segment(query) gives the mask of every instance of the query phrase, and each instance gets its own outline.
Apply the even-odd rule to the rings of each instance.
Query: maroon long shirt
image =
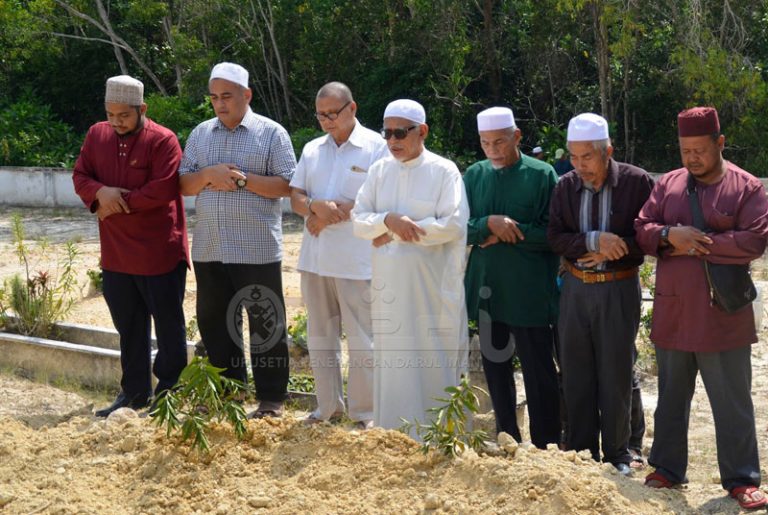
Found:
[[[189,264],[185,215],[178,183],[178,170],[182,153],[174,132],[145,118],[143,128],[133,134],[121,138],[106,121],[95,124],[89,129],[74,168],[73,179],[75,190],[92,213],[98,209],[96,194],[102,186],[121,187],[131,191],[123,195],[130,209],[130,214],[114,214],[99,222],[102,267],[106,270],[137,275],[157,275],[171,272],[181,260]]]
[[[652,328],[650,338],[660,348],[693,352],[727,351],[757,342],[752,307],[748,306],[734,313],[727,313],[712,305],[702,259],[715,263],[745,264],[762,256],[768,236],[768,201],[765,190],[758,179],[730,162],[726,162],[727,171],[721,180],[711,185],[697,183],[697,193],[705,221],[712,231],[707,235],[714,241],[708,248],[711,253],[705,257],[689,256],[670,256],[668,249],[659,249],[660,235],[663,226],[694,225],[687,194],[688,169],[682,168],[669,172],[659,179],[635,223],[637,241],[645,253],[658,257]]]

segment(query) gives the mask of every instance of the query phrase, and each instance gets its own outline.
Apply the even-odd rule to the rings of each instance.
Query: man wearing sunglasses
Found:
[[[521,130],[516,126],[512,110],[504,107],[493,107],[478,114],[477,120],[480,143],[487,159],[469,166],[464,177],[470,208],[468,242],[472,247],[465,280],[469,317],[478,321],[483,366],[496,418],[497,431],[504,431],[520,442],[521,436],[516,417],[516,396],[513,359],[517,353],[523,373],[532,443],[541,449],[560,440],[560,402],[554,357],[554,325],[557,319],[557,299],[556,276],[559,262],[546,243],[549,201],[558,177],[550,165],[520,152]]]
[[[403,419],[427,422],[430,416],[428,409],[436,406],[446,387],[457,385],[466,367],[468,350],[466,313],[462,283],[468,210],[464,188],[459,171],[454,163],[425,149],[424,143],[428,130],[424,108],[415,101],[405,99],[391,102],[385,109],[382,133],[392,156],[379,160],[369,170],[368,177],[359,192],[352,213],[355,235],[373,242],[371,297],[374,340],[374,417],[376,425],[386,428],[399,428]]]
[[[298,266],[301,276],[302,297],[307,308],[308,349],[316,387],[318,407],[305,421],[311,423],[338,418],[345,413],[344,391],[341,369],[341,342],[342,322],[347,336],[349,351],[347,396],[349,416],[362,430],[373,425],[373,389],[372,337],[370,303],[363,301],[370,297],[371,259],[371,242],[354,236],[349,214],[358,191],[365,180],[370,166],[380,158],[388,154],[385,142],[373,131],[362,126],[355,117],[357,106],[348,87],[340,82],[331,82],[321,88],[315,97],[316,115],[321,127],[327,134],[306,144],[291,182],[291,201],[294,212],[306,218]]]

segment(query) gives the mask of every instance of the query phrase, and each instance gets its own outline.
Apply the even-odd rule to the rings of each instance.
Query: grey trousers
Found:
[[[718,461],[722,486],[729,491],[736,486],[760,485],[760,472],[753,404],[751,397],[751,350],[750,345],[733,350],[721,352],[687,352],[655,348],[659,371],[659,392],[658,403],[654,418],[655,422],[654,436],[649,463],[670,480],[677,483],[685,483],[688,458],[688,430],[691,401],[695,390],[696,377],[700,371],[714,418]]]
[[[561,367],[563,379],[563,391],[568,421],[566,448],[576,450],[589,449],[596,460],[600,458],[600,441],[604,461],[612,463],[628,463],[632,460],[628,450],[630,435],[630,420],[633,368],[636,355],[635,341],[640,319],[640,286],[637,278],[594,284],[586,284],[569,274],[565,274],[560,303],[560,314],[558,324]]]
[[[348,341],[348,377],[347,392],[349,418],[358,421],[373,421],[373,347],[370,304],[370,281],[333,278],[307,272],[301,272],[301,290],[308,313],[307,330],[309,355],[315,381],[318,408],[314,415],[324,421],[334,415],[345,411],[342,371],[341,335],[342,325]]]

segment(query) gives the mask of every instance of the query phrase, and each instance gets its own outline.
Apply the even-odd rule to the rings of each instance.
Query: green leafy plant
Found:
[[[101,269],[89,269],[85,272],[94,291],[99,292],[103,292],[103,273]]]
[[[24,241],[25,233],[20,215],[14,214],[11,220],[12,237],[15,252],[24,269],[24,276],[17,274],[5,281],[0,291],[0,322],[6,327],[21,334],[47,338],[52,335],[55,323],[64,319],[73,304],[76,281],[76,275],[74,267],[78,253],[77,247],[71,242],[66,243],[66,254],[59,263],[55,274],[45,270],[32,271],[31,254]],[[40,241],[41,254],[46,255],[48,249],[46,241]]]
[[[444,404],[428,409],[434,416],[429,424],[423,424],[416,420],[412,422],[401,418],[403,424],[399,431],[409,434],[413,428],[424,443],[420,450],[426,455],[432,448],[447,456],[457,457],[468,448],[478,450],[484,447],[487,434],[481,430],[467,431],[468,413],[477,413],[479,408],[479,400],[475,391],[488,395],[483,389],[469,384],[469,377],[465,375],[458,386],[450,386],[444,389],[448,397],[434,399]]]
[[[221,423],[225,421],[231,425],[238,439],[243,439],[246,433],[246,414],[241,399],[248,393],[249,387],[242,382],[224,377],[220,374],[226,369],[214,367],[207,358],[195,357],[183,370],[175,387],[162,393],[151,413],[157,426],[165,427],[167,438],[180,430],[182,442],[192,439],[192,448],[200,452],[209,452],[210,442],[207,435],[213,422]]]
[[[292,337],[293,344],[307,351],[307,315],[305,311],[299,311],[293,318],[292,323],[288,326],[287,331],[288,335]]]
[[[294,374],[289,377],[288,389],[295,392],[306,393],[315,393],[315,381],[313,376],[308,374]]]
[[[198,334],[199,330],[198,322],[196,316],[194,316],[186,323],[186,339],[189,341],[194,341]]]

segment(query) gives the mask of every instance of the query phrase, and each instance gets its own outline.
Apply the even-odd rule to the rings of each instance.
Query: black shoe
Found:
[[[621,476],[630,477],[634,474],[632,469],[628,464],[624,463],[614,463],[613,465]]]
[[[106,408],[98,410],[93,414],[97,417],[108,417],[113,412],[120,408],[127,407],[137,410],[145,407],[149,405],[149,399],[147,398],[136,397],[129,399],[122,390],[113,403],[113,404]]]

